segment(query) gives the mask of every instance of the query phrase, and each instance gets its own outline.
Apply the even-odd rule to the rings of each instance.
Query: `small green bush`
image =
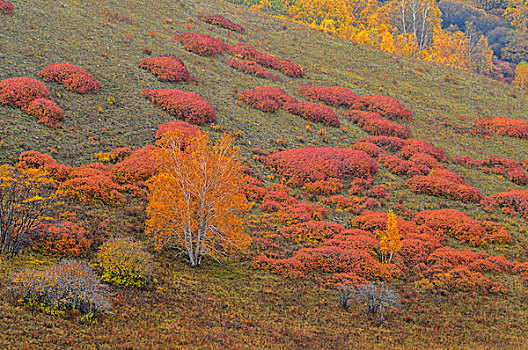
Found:
[[[26,269],[13,275],[9,288],[20,297],[19,302],[25,305],[37,307],[51,315],[61,315],[67,310],[80,311],[84,319],[95,320],[95,315],[109,309],[110,305],[105,288],[87,261],[63,260],[59,263],[52,265],[44,270]]]
[[[102,272],[102,279],[115,284],[127,286],[134,286],[138,287],[147,284],[152,268],[152,257],[141,242],[137,242],[127,239],[113,239],[100,246],[96,262],[98,267]]]

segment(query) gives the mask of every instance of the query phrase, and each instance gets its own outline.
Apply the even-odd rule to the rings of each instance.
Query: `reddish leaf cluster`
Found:
[[[486,198],[492,202],[491,205],[497,205],[503,208],[503,212],[505,208],[510,210],[510,214],[518,213],[524,217],[528,219],[528,190],[521,190],[511,189],[507,191],[494,194]]]
[[[199,55],[209,57],[215,57],[219,54],[221,54],[227,49],[228,45],[220,39],[209,36],[210,35],[195,33],[182,33],[174,37],[177,41],[181,42],[186,50]]]
[[[26,77],[17,77],[0,81],[0,104],[7,105],[14,107],[20,108],[28,114],[39,118],[39,122],[51,127],[60,126],[64,116],[63,112],[51,99],[51,94],[46,86],[40,81]]]
[[[288,76],[296,78],[297,77],[303,77],[305,74],[301,66],[291,61],[277,58],[268,54],[262,53],[257,50],[252,46],[247,44],[236,44],[234,45],[230,45],[227,50],[232,55],[239,58],[253,61],[267,68],[276,70]]]
[[[219,27],[243,34],[246,32],[244,28],[219,14],[215,15],[209,16],[203,14],[199,14],[198,17],[201,20],[207,23],[219,26]]]
[[[321,148],[308,147],[304,148],[291,149],[272,154],[265,159],[265,164],[276,172],[282,177],[286,178],[288,184],[299,187],[304,185],[305,183],[330,179],[348,179],[357,177],[367,179],[371,178],[377,171],[377,165],[375,161],[364,152],[350,149],[326,148]]]
[[[273,214],[275,221],[281,224],[288,225],[301,222],[305,222],[311,220],[323,220],[327,215],[327,211],[324,207],[320,207],[316,205],[300,201],[292,197],[288,193],[278,190],[276,191],[268,191],[264,197],[263,202],[260,208],[264,212]]]
[[[350,110],[343,113],[347,119],[359,125],[363,129],[370,134],[397,137],[404,139],[410,137],[411,132],[409,128],[403,125],[392,122],[384,118],[379,114],[375,112],[368,112],[356,110]]]
[[[151,100],[168,113],[193,124],[202,125],[207,123],[216,122],[216,116],[215,112],[209,103],[205,101],[202,97],[197,94],[176,89],[143,89],[142,95]]]
[[[390,172],[399,176],[405,177],[421,175],[427,174],[430,172],[430,168],[417,166],[419,165],[414,162],[409,160],[405,160],[397,156],[386,154],[388,153],[382,153],[378,158],[380,163],[390,171]]]
[[[289,103],[293,103],[297,102],[294,98],[289,96],[281,88],[270,86],[262,86],[254,89],[246,90],[242,91],[239,95],[238,98],[250,106],[261,110],[265,112],[275,112],[286,104]]]
[[[111,165],[111,170],[118,182],[127,184],[131,184],[137,182],[144,182],[157,173],[157,165],[152,155],[156,147],[151,145],[149,145],[142,148],[132,151],[132,153],[121,161],[112,166]]]
[[[19,160],[16,166],[19,169],[25,170],[30,169],[41,169],[47,172],[51,178],[56,181],[61,182],[66,181],[69,177],[70,168],[64,165],[58,163],[49,155],[32,150],[24,152],[19,156]]]
[[[162,81],[179,82],[184,81],[188,81],[192,79],[192,77],[185,66],[182,60],[170,55],[162,56],[148,58],[144,59],[140,61],[138,65],[140,68],[148,70],[158,77],[158,79]]]
[[[0,12],[4,13],[5,14],[13,14],[14,12],[14,8],[11,2],[3,0],[0,0]]]
[[[30,235],[32,248],[45,255],[54,256],[74,256],[76,257],[85,255],[90,247],[92,241],[92,237],[91,233],[81,227],[77,224],[69,221],[62,221],[58,222],[48,222],[42,223],[36,226]]]
[[[246,74],[254,75],[258,77],[271,79],[275,81],[280,81],[282,80],[280,76],[276,74],[269,72],[264,69],[259,65],[253,61],[247,60],[230,59],[228,62],[228,65],[237,70]]]
[[[159,126],[155,136],[159,140],[166,132],[173,131],[179,131],[183,133],[184,139],[189,139],[201,132],[201,130],[197,127],[188,123],[181,121],[169,121],[171,122],[164,123]]]
[[[361,109],[365,106],[361,102],[359,97],[350,90],[346,88],[338,86],[316,86],[307,85],[301,86],[296,90],[297,94],[310,101],[323,103],[335,107],[342,107],[350,109],[354,108]]]
[[[486,173],[493,173],[501,175],[505,175],[507,173],[509,180],[520,185],[528,185],[528,177],[522,168],[520,163],[504,158],[491,157],[486,159],[478,160],[480,159],[473,159],[470,157],[457,157],[452,159],[453,162],[459,164],[469,167],[475,167],[480,169]]]
[[[344,231],[344,227],[341,225],[325,221],[317,221],[312,220],[284,227],[278,230],[279,234],[284,236],[293,238],[296,242],[315,243],[324,241],[331,238],[335,235]]]
[[[329,179],[327,180],[323,180],[307,183],[303,186],[303,190],[311,194],[318,195],[325,195],[336,194],[342,191],[344,186],[342,182],[337,179]]]
[[[357,142],[369,142],[387,151],[396,152],[400,150],[405,144],[407,141],[398,137],[380,136],[371,136],[369,137],[360,138]]]
[[[480,191],[474,187],[466,184],[464,182],[458,175],[448,170],[442,169],[438,169],[425,176],[416,176],[406,181],[406,184],[412,192],[448,198],[465,202],[478,202],[482,199],[482,195]]]
[[[68,63],[59,63],[50,65],[41,70],[39,74],[44,81],[50,82],[54,81],[63,84],[67,89],[81,94],[96,93],[99,89],[101,85],[98,81],[94,80],[93,76],[91,75],[82,67]]]
[[[328,205],[330,205],[336,209],[344,210],[356,214],[360,214],[366,211],[376,209],[380,204],[376,199],[364,196],[365,197],[348,197],[341,195],[336,195],[328,198],[323,198],[322,202]]]
[[[498,116],[499,117],[495,117],[485,118],[479,120],[474,124],[478,128],[482,128],[489,132],[498,134],[500,135],[509,136],[522,139],[528,138],[528,122],[521,120]]]
[[[311,122],[316,123],[320,123],[326,126],[338,127],[340,126],[340,122],[336,114],[333,109],[327,106],[320,105],[307,102],[296,102],[292,103],[289,103],[283,106],[284,109],[290,113],[301,117]]]
[[[449,161],[443,150],[435,147],[431,145],[420,139],[409,139],[404,141],[399,153],[403,158],[408,159],[415,155],[424,154],[430,155],[438,161],[444,162]]]
[[[356,141],[350,148],[362,151],[363,151],[369,155],[370,156],[374,158],[378,157],[383,151],[382,149],[373,143],[366,141]]]
[[[382,116],[392,120],[401,120],[408,121],[412,120],[412,115],[410,111],[401,103],[396,99],[388,96],[380,95],[375,95],[371,96],[361,96],[361,102],[365,105],[365,109],[372,112],[377,112]]]

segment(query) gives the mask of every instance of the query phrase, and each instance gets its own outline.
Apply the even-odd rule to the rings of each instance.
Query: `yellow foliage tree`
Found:
[[[508,6],[504,12],[503,16],[515,29],[524,33],[528,31],[528,1],[524,0],[514,0],[510,1]]]
[[[247,248],[250,243],[250,238],[243,230],[242,214],[250,208],[243,190],[246,180],[239,157],[239,148],[233,146],[234,138],[226,134],[213,144],[205,133],[200,133],[187,140],[181,132],[168,132],[156,145],[160,148],[154,153],[159,163],[159,174],[149,180],[150,191],[146,232],[152,235],[156,243],[156,248],[161,249],[168,246],[176,248],[188,255],[192,267],[200,265],[203,255],[209,255],[216,259],[222,255],[233,253],[237,250]]]
[[[521,61],[517,66],[515,72],[515,78],[513,82],[514,85],[525,91],[528,89],[528,63],[524,61]]]
[[[32,169],[20,171],[9,165],[2,165],[0,168],[0,254],[6,254],[10,257],[17,255],[19,251],[29,239],[29,232],[38,224],[44,220],[51,219],[49,216],[58,202],[59,198],[56,189],[56,185],[46,172],[36,169]]]
[[[377,231],[377,234],[380,239],[380,250],[382,254],[382,263],[388,262],[389,264],[392,260],[393,254],[401,250],[401,236],[397,224],[396,215],[391,211],[389,211],[387,221],[387,228],[384,232]]]

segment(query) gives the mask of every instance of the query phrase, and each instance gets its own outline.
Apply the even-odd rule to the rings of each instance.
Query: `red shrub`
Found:
[[[23,107],[23,110],[28,114],[38,118],[39,123],[41,123],[50,127],[59,127],[62,125],[61,122],[64,118],[64,114],[61,108],[60,108],[52,101],[48,99],[44,98],[33,99],[26,107]]]
[[[227,50],[230,54],[236,57],[253,61],[265,67],[279,71],[288,76],[293,77],[303,77],[305,74],[301,66],[291,61],[276,58],[276,57],[257,51],[253,46],[245,44],[237,44],[228,46]]]
[[[335,86],[329,86],[325,87],[321,86],[314,86],[307,85],[301,86],[296,90],[297,94],[310,101],[315,102],[320,102],[334,107],[355,108],[361,109],[364,105],[360,102],[360,98],[350,90],[343,87]]]
[[[238,98],[250,106],[261,110],[265,112],[276,112],[279,108],[284,106],[287,103],[292,103],[297,102],[294,98],[289,96],[280,88],[269,86],[262,86],[254,89],[242,91],[239,95]]]
[[[66,181],[69,177],[70,168],[64,165],[56,163],[56,161],[49,155],[32,150],[24,152],[19,156],[19,160],[16,166],[19,169],[43,169],[48,173],[50,177],[59,182]]]
[[[440,274],[433,275],[432,282],[436,287],[446,289],[468,291],[488,291],[492,288],[494,284],[482,274],[478,272],[472,272],[466,267],[459,267]]]
[[[228,19],[219,14],[211,16],[207,16],[203,14],[199,14],[198,17],[201,20],[207,23],[216,25],[223,28],[243,34],[246,32],[244,28],[243,27],[239,25],[234,23]]]
[[[323,180],[312,182],[307,183],[303,186],[303,190],[307,191],[309,193],[316,195],[326,195],[335,194],[341,192],[343,188],[343,184],[339,180],[335,179],[331,179],[327,180]]]
[[[457,157],[452,159],[453,162],[459,164],[469,167],[475,167],[485,171],[490,168],[493,173],[503,175],[506,171],[508,174],[508,178],[513,182],[520,185],[528,185],[528,177],[522,168],[520,163],[507,159],[503,158],[491,157],[487,159],[480,160],[467,157]]]
[[[448,170],[442,169],[444,170],[433,170],[429,175],[423,176],[416,176],[406,181],[406,184],[411,191],[418,193],[458,200],[465,202],[480,202],[482,195],[479,190],[472,186],[464,184],[463,180],[457,175]]]
[[[170,114],[185,120],[187,122],[199,125],[202,125],[207,123],[216,122],[216,116],[215,112],[208,102],[205,101],[202,97],[197,94],[176,89],[144,89],[141,94],[149,99]]]
[[[190,74],[184,64],[182,60],[177,58],[173,56],[168,55],[166,56],[160,56],[151,58],[147,58],[140,61],[138,65],[140,68],[148,70],[158,77],[159,80],[164,81],[176,82],[187,81],[191,80],[192,78]]]
[[[377,166],[375,161],[364,152],[350,149],[326,148],[319,148],[308,147],[304,148],[291,149],[272,154],[265,159],[265,164],[276,171],[280,176],[288,179],[288,184],[295,186],[301,186],[307,182],[326,180],[330,178],[339,179],[344,179],[356,177],[365,178],[369,178],[377,172]]]
[[[385,212],[381,212],[365,211],[365,212],[351,220],[351,227],[370,232],[374,233],[378,230],[383,231],[387,229],[387,222],[388,214]],[[398,229],[402,237],[405,237],[416,233],[419,231],[415,223],[411,221],[407,221],[402,218],[398,217],[396,218]]]
[[[381,199],[385,199],[390,200],[390,195],[387,191],[386,187],[383,185],[377,185],[373,187],[367,192],[368,196],[375,198]]]
[[[421,154],[427,154],[433,157],[437,160],[446,162],[448,159],[445,154],[443,150],[435,147],[431,145],[420,139],[410,139],[404,141],[404,144],[400,150],[400,154],[403,158],[408,159],[414,155]]]
[[[354,149],[366,152],[369,156],[374,157],[374,158],[380,156],[378,155],[384,151],[379,147],[373,143],[366,141],[358,141],[352,145],[351,148]]]
[[[382,148],[388,151],[395,152],[399,151],[405,144],[406,140],[402,139],[398,137],[380,136],[371,136],[369,137],[360,138],[357,142],[369,142],[374,144],[381,148]]]
[[[382,165],[389,169],[390,172],[402,177],[422,175],[427,173],[431,170],[422,168],[424,167],[419,167],[415,162],[404,160],[399,157],[386,154],[382,154],[379,156],[379,160]]]
[[[455,250],[455,249],[451,247],[445,246],[437,249],[429,255],[427,259],[428,271],[434,274],[445,272],[454,268],[463,267],[469,267],[471,263],[482,259],[486,259],[489,255],[482,253],[476,253],[468,249]]]
[[[432,169],[443,169],[446,167],[442,164],[440,164],[436,158],[429,154],[423,153],[414,153],[409,159],[409,161],[414,162],[418,168],[422,170],[422,172],[426,171],[430,171]]]
[[[350,110],[343,113],[345,118],[359,125],[362,129],[371,134],[378,135],[398,137],[404,139],[410,137],[410,129],[406,126],[389,121],[376,112],[368,112],[356,110]]]
[[[90,247],[92,240],[90,233],[75,223],[68,221],[63,221],[52,223],[50,222],[38,224],[30,234],[32,248],[45,255],[56,256],[74,256],[76,257],[85,255]]]
[[[281,224],[291,225],[291,224],[313,220],[323,220],[327,215],[327,211],[324,207],[320,207],[314,204],[300,202],[296,199],[290,196],[286,192],[278,191],[268,191],[264,197],[263,202],[260,208],[262,211],[273,214],[277,222]]]
[[[510,209],[520,214],[526,218],[528,218],[528,190],[521,190],[511,189],[511,190],[494,194],[488,198],[501,207]]]
[[[40,81],[26,77],[18,77],[16,78],[11,78],[0,81],[0,104],[7,105],[19,108],[24,108],[28,106],[30,102],[36,99],[51,99],[51,94],[46,86]]]
[[[228,65],[237,70],[246,74],[251,74],[263,78],[267,78],[271,79],[275,81],[282,81],[281,77],[276,74],[267,71],[260,66],[256,63],[252,61],[248,60],[243,60],[231,59],[228,61]]]
[[[183,133],[184,139],[189,139],[202,132],[198,127],[182,121],[172,121],[159,125],[159,126],[155,136],[159,140],[166,132],[173,131],[179,131]]]
[[[227,49],[228,45],[221,40],[204,34],[192,33],[182,33],[178,35],[173,38],[177,40],[182,43],[186,50],[202,56],[206,56],[215,57],[219,54],[221,54]]]
[[[509,136],[522,139],[528,138],[528,122],[521,120],[498,116],[499,117],[493,117],[481,119],[476,122],[475,126],[500,135]]]
[[[338,195],[327,198],[323,198],[322,201],[324,203],[332,206],[336,209],[345,210],[351,212],[355,214],[360,214],[368,210],[374,210],[381,204],[373,198],[367,197],[346,197],[342,195]]]
[[[4,13],[5,14],[13,14],[14,12],[14,8],[12,4],[8,1],[2,0],[0,0],[0,12]]]
[[[380,95],[375,95],[373,96],[361,96],[361,101],[365,106],[368,111],[376,112],[385,117],[392,120],[403,120],[408,121],[412,120],[412,115],[410,111],[402,104],[396,99],[391,97]]]
[[[316,221],[312,220],[293,225],[284,227],[278,230],[278,233],[284,236],[294,238],[297,242],[315,243],[322,242],[344,231],[344,227],[341,225],[325,221]]]
[[[120,183],[127,184],[133,184],[139,181],[146,181],[157,173],[157,166],[152,154],[156,147],[152,145],[149,145],[132,152],[128,157],[112,166],[110,168],[115,177]]]
[[[121,188],[114,180],[113,176],[103,164],[96,163],[76,168],[71,171],[71,178],[66,181],[59,186],[59,190],[69,197],[75,198],[84,204],[94,201],[106,204],[119,205],[125,204],[125,200],[123,196],[120,192]]]
[[[338,117],[332,108],[326,106],[314,104],[307,102],[295,102],[293,103],[289,103],[283,106],[284,109],[290,113],[301,117],[309,121],[316,123],[321,123],[327,126],[339,127],[340,123]]]
[[[63,84],[68,90],[83,94],[92,93],[90,92],[96,93],[100,87],[100,83],[94,80],[94,79],[84,68],[68,63],[59,63],[50,65],[41,70],[39,74],[44,81],[52,82],[53,81]]]

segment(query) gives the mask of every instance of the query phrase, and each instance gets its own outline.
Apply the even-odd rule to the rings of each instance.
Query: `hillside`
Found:
[[[351,43],[308,28],[222,1],[72,1],[16,0],[14,15],[0,15],[0,80],[25,76],[39,80],[38,72],[49,64],[68,62],[84,67],[102,86],[96,94],[80,94],[66,90],[61,84],[46,82],[54,102],[64,111],[63,128],[49,128],[18,108],[0,105],[0,163],[15,164],[22,152],[33,150],[50,155],[59,163],[74,167],[98,161],[95,154],[122,147],[136,149],[154,144],[158,125],[175,119],[140,94],[143,89],[175,88],[198,93],[216,110],[217,124],[199,126],[216,138],[225,131],[235,135],[245,161],[267,186],[280,181],[281,175],[262,164],[264,154],[306,146],[349,148],[360,138],[373,136],[342,116],[345,110],[334,108],[342,124],[340,128],[309,122],[282,109],[268,114],[238,101],[240,91],[266,85],[275,86],[303,101],[296,89],[305,85],[346,87],[358,95],[384,95],[396,98],[412,113],[412,120],[396,120],[410,129],[413,138],[422,140],[445,152],[441,165],[460,176],[464,184],[481,191],[476,201],[414,193],[407,184],[411,177],[396,175],[377,159],[378,172],[372,176],[373,186],[384,186],[389,194],[373,210],[384,213],[400,204],[414,214],[399,214],[411,223],[416,213],[427,210],[456,209],[478,222],[486,220],[503,225],[512,237],[510,244],[472,244],[449,235],[446,246],[504,257],[520,264],[527,262],[528,242],[524,209],[501,204],[487,212],[482,199],[513,188],[526,190],[526,183],[510,181],[507,172],[460,165],[451,158],[468,156],[474,159],[503,158],[519,163],[528,160],[526,139],[485,132],[473,125],[480,119],[499,116],[527,121],[528,103],[520,90],[484,76],[436,64],[393,56]],[[296,348],[319,349],[367,348],[526,348],[525,302],[526,276],[520,273],[484,273],[491,281],[502,283],[506,290],[499,293],[443,288],[423,288],[411,272],[390,281],[402,298],[402,308],[393,310],[387,322],[380,326],[359,304],[346,311],[339,308],[332,290],[316,272],[296,279],[255,268],[255,260],[265,249],[264,232],[279,245],[284,242],[272,235],[286,224],[269,223],[258,203],[246,219],[247,231],[256,242],[247,254],[218,263],[209,258],[200,268],[189,268],[184,259],[171,252],[155,252],[157,283],[137,289],[110,286],[114,314],[105,316],[96,324],[82,322],[74,315],[52,316],[18,304],[15,297],[3,287],[0,292],[1,349],[71,348],[100,349],[233,348]],[[280,82],[241,73],[228,65],[229,53],[207,58],[187,51],[173,37],[183,32],[197,32],[223,39],[227,44],[246,43],[264,52],[302,65],[306,77],[294,78],[279,73]],[[97,246],[110,236],[129,236],[150,243],[144,232],[146,200],[127,197],[127,205],[117,206],[99,202],[81,203],[71,198],[65,208],[95,235],[89,257],[94,256]],[[169,54],[180,58],[196,80],[184,83],[160,82],[153,74],[137,67],[141,59]],[[25,251],[17,259],[0,259],[0,285],[6,285],[11,273],[27,266],[41,268],[60,259]],[[347,211],[323,203],[322,198],[295,187],[292,197],[327,208],[327,221],[349,227],[351,220],[364,212]],[[198,14],[220,14],[246,28],[246,34],[234,33],[198,20]],[[313,247],[296,243],[276,249],[286,259],[296,254],[292,247]]]

